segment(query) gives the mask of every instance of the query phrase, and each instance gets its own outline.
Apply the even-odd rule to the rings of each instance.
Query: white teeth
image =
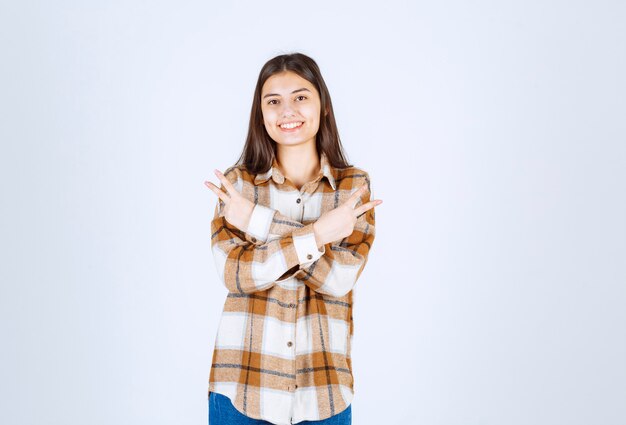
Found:
[[[281,125],[281,128],[289,129],[297,127],[301,125],[303,123],[301,122],[296,122],[294,123],[290,123]]]

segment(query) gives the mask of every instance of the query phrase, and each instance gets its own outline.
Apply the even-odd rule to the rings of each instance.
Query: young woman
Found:
[[[368,172],[347,163],[339,137],[329,93],[316,62],[303,53],[278,55],[261,68],[254,95],[247,139],[239,160],[223,173],[214,170],[222,186],[204,182],[218,197],[211,227],[211,246],[217,270],[228,292],[216,336],[209,382],[209,424],[214,425],[239,424],[331,424],[340,425],[351,424],[351,403],[354,393],[351,357],[353,288],[365,265],[375,236],[374,208],[382,200],[372,200]]]

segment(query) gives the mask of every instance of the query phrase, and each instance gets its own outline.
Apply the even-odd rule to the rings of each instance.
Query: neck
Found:
[[[305,184],[315,179],[320,170],[320,160],[314,143],[308,143],[303,145],[291,146],[278,145],[277,154],[277,160],[280,170],[286,178],[290,180],[299,189]]]

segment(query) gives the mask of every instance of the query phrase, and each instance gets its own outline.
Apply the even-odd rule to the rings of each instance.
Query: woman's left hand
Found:
[[[204,182],[206,186],[210,189],[225,203],[224,210],[224,216],[227,222],[245,232],[249,223],[255,204],[241,195],[227,178],[218,170],[214,170],[216,175],[227,191],[226,193],[209,181]]]

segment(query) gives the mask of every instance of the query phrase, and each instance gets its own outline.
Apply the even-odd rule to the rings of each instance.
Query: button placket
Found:
[[[292,346],[294,347],[292,365],[293,363],[293,369],[294,381],[296,381],[297,381],[297,357],[295,351],[295,346],[292,342],[292,341],[288,341],[287,345],[291,347]],[[295,317],[294,322],[296,326],[294,326],[293,341],[297,341],[296,340],[297,324],[297,310],[295,310]],[[299,388],[295,382],[294,382],[294,386],[292,388],[294,391],[294,396],[295,394],[295,389]],[[291,303],[292,307],[297,307],[297,300],[296,298],[296,303]]]
[[[309,196],[306,192],[301,192],[296,200],[296,204],[300,204],[299,215],[298,220],[302,222],[304,218],[304,211],[305,203]]]

